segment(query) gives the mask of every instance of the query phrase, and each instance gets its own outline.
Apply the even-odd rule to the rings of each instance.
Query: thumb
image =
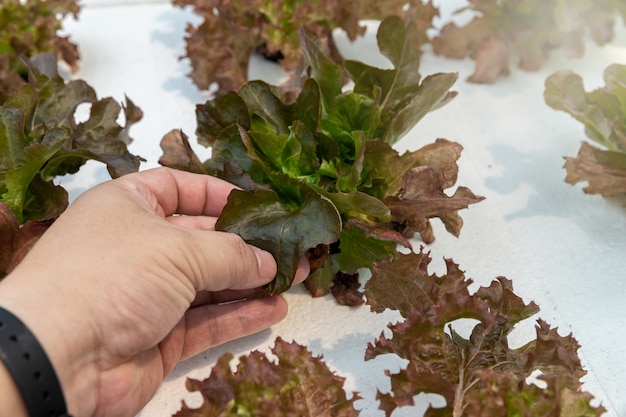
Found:
[[[196,230],[183,228],[192,235],[185,238],[185,244],[178,248],[187,247],[185,259],[189,270],[186,274],[192,281],[196,291],[221,291],[227,289],[239,290],[257,288],[269,283],[277,274],[277,265],[272,255],[268,252],[248,244],[238,235],[225,232]]]

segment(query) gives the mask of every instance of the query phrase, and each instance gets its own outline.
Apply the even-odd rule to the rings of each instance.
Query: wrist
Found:
[[[65,399],[68,413],[75,417],[91,414],[88,407],[94,398],[95,376],[92,383],[88,377],[89,374],[95,375],[93,363],[87,355],[90,350],[86,348],[77,317],[68,317],[64,312],[73,310],[66,308],[70,298],[58,292],[54,285],[43,287],[30,286],[29,278],[34,276],[47,278],[36,282],[54,283],[54,278],[43,274],[36,274],[31,270],[23,274],[17,270],[0,282],[0,306],[12,312],[33,334],[43,349],[55,372]],[[16,391],[19,408],[28,417],[27,411],[14,379],[8,371],[7,367],[3,366],[4,385],[10,386]],[[0,417],[5,415],[0,412]],[[9,383],[5,383],[8,377]]]

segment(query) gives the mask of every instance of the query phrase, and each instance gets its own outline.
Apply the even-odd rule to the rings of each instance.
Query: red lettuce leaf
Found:
[[[402,186],[397,195],[384,198],[384,203],[390,208],[393,221],[399,224],[400,229],[408,238],[417,232],[427,244],[434,240],[429,219],[437,216],[444,224],[447,231],[456,236],[460,234],[463,222],[457,211],[484,200],[482,196],[477,196],[466,187],[458,187],[451,197],[443,191],[455,183],[458,168],[455,161],[460,155],[462,147],[458,144],[443,139],[439,139],[434,143],[416,152],[420,154],[420,165],[413,168],[402,177]]]
[[[557,110],[566,112],[584,125],[586,136],[606,149],[602,149],[583,142],[576,158],[566,157],[565,167],[567,174],[565,181],[571,184],[588,181],[588,186],[583,189],[587,193],[609,196],[626,192],[626,65],[612,64],[604,72],[605,86],[589,92],[585,91],[582,77],[570,71],[559,71],[547,78],[544,94],[547,104]]]
[[[294,342],[289,343],[278,337],[270,352],[279,359],[276,363],[269,360],[266,355],[258,351],[253,351],[249,355],[240,357],[235,372],[231,368],[232,354],[226,354],[219,358],[209,377],[202,381],[188,379],[187,386],[190,391],[199,392],[203,398],[203,404],[198,408],[190,408],[185,403],[175,417],[201,417],[254,415],[265,416],[356,417],[359,413],[352,404],[361,397],[355,392],[349,399],[343,388],[344,378],[338,376],[328,369],[321,357],[315,357],[303,347]]]
[[[582,189],[587,193],[592,194],[600,194],[604,196],[611,196],[623,193],[626,193],[626,153],[614,151],[603,150],[583,142],[576,157],[565,157],[566,162],[564,166],[567,172],[566,182],[573,185],[583,181],[589,184]]]
[[[321,244],[331,244],[339,238],[342,226],[339,214],[330,202],[304,185],[301,190],[303,200],[297,208],[293,209],[282,202],[277,194],[272,191],[258,190],[253,193],[235,190],[229,196],[227,204],[217,222],[216,229],[238,234],[248,242],[272,253],[276,259],[278,266],[278,272],[276,278],[264,288],[270,293],[281,293],[290,287],[300,259],[309,250]]]
[[[379,407],[389,417],[399,407],[414,405],[414,396],[423,393],[438,394],[446,401],[443,407],[428,407],[425,417],[460,416],[508,416],[573,417],[600,416],[606,409],[592,405],[593,396],[581,389],[581,378],[586,374],[577,353],[579,345],[572,335],[563,336],[540,318],[535,327],[536,338],[517,348],[510,348],[508,338],[515,325],[535,315],[539,309],[535,303],[526,303],[515,294],[510,280],[500,277],[473,293],[468,290],[472,283],[452,260],[446,259],[446,273],[440,276],[429,273],[430,256],[423,251],[413,252],[377,263],[374,273],[364,289],[372,311],[380,312],[388,308],[398,310],[405,320],[388,325],[388,331],[366,347],[365,360],[372,360],[381,355],[396,355],[406,361],[406,366],[397,373],[385,372],[391,383],[390,393],[378,392]],[[349,401],[342,388],[343,380],[328,370],[320,360],[295,343],[288,344],[279,337],[272,352],[279,362],[271,362],[264,354],[255,351],[239,360],[236,370],[231,367],[233,356],[228,354],[221,357],[205,381],[188,380],[188,389],[201,392],[204,402],[199,408],[191,409],[185,405],[175,417],[195,417],[248,415],[271,416],[348,416],[359,415],[351,403],[360,398],[355,392]],[[356,293],[359,300],[355,277],[344,276],[337,292],[348,301]],[[456,331],[456,319],[476,320],[469,336],[465,337]]]
[[[20,226],[9,206],[0,201],[0,280],[10,273],[21,261],[49,226],[49,222],[29,221]]]

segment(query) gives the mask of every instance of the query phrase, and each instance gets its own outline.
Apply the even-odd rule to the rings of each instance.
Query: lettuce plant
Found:
[[[423,393],[440,394],[447,404],[441,408],[429,407],[424,416],[523,416],[564,417],[600,416],[606,409],[591,405],[592,396],[582,390],[581,379],[585,374],[577,353],[580,346],[572,335],[562,336],[541,319],[537,319],[536,338],[517,348],[510,348],[508,338],[515,325],[537,313],[539,309],[535,303],[526,304],[514,293],[511,281],[500,276],[487,287],[481,287],[474,293],[468,292],[472,280],[465,277],[463,271],[450,259],[445,260],[447,271],[441,276],[428,273],[430,256],[422,251],[418,253],[400,254],[396,261],[386,260],[376,265],[373,276],[366,284],[365,294],[372,311],[379,312],[388,309],[398,310],[405,320],[388,326],[392,335],[382,334],[375,342],[367,345],[365,360],[371,360],[382,355],[393,354],[407,361],[406,367],[395,374],[388,374],[391,379],[391,393],[378,392],[379,407],[389,417],[396,408],[413,404],[413,396]],[[464,337],[455,331],[454,320],[471,318],[476,323],[468,337]]]
[[[196,409],[188,407],[186,403],[174,417],[250,416],[282,416],[357,417],[359,412],[354,408],[354,402],[360,398],[355,392],[348,398],[343,388],[344,378],[337,376],[326,366],[321,357],[316,357],[304,347],[294,342],[289,343],[278,337],[270,352],[278,358],[277,362],[270,361],[263,352],[255,351],[246,356],[241,357],[235,371],[231,371],[232,354],[226,354],[219,358],[209,377],[203,381],[188,379],[187,388],[191,391],[199,392],[203,398],[202,406]]]
[[[77,46],[69,41],[67,37],[58,36],[57,32],[61,27],[61,21],[67,16],[71,15],[76,19],[80,8],[76,0],[3,0],[0,4],[0,104],[4,101],[6,97],[26,82],[28,70],[22,61],[38,54],[47,52],[56,54],[58,58],[68,64],[73,71],[77,70],[79,57]]]
[[[124,108],[125,125],[121,126],[116,122],[122,107],[112,98],[98,99],[94,90],[82,80],[64,81],[57,73],[57,57],[51,53],[34,56],[27,64],[29,71],[29,81],[10,96],[0,107],[0,227],[2,234],[0,241],[0,278],[14,266],[32,243],[45,229],[46,224],[54,220],[68,205],[68,191],[53,182],[55,177],[74,173],[88,160],[96,160],[105,163],[111,176],[115,177],[138,170],[140,158],[128,152],[127,147],[131,140],[128,129],[142,118],[142,111],[129,100]],[[89,119],[78,124],[75,119],[76,108],[83,103],[91,106]]]
[[[420,0],[355,0],[350,2],[338,0],[218,0],[214,1],[194,0],[172,0],[174,5],[181,7],[191,6],[203,20],[199,27],[188,26],[186,57],[190,60],[192,68],[190,76],[200,89],[208,89],[213,82],[217,83],[220,90],[237,90],[248,78],[248,64],[251,54],[261,51],[265,56],[278,61],[285,70],[294,71],[301,57],[299,36],[301,25],[327,43],[334,61],[341,62],[342,58],[334,43],[333,30],[342,29],[352,42],[366,31],[361,22],[365,20],[381,20],[388,15],[395,14],[406,16],[420,27],[421,35],[414,45],[417,49],[428,40],[426,33],[438,11],[429,0],[426,4]]]
[[[565,181],[571,184],[582,182],[589,183],[584,189],[586,193],[610,196],[626,192],[626,64],[611,64],[604,72],[605,86],[589,92],[585,91],[582,77],[571,71],[560,71],[551,75],[546,81],[544,96],[548,105],[557,110],[566,112],[584,125],[586,135],[601,147],[599,148],[583,141],[577,157],[566,157],[565,167],[567,174]]]
[[[621,0],[520,0],[469,0],[470,4],[458,12],[470,12],[474,15],[471,21],[463,26],[458,26],[453,22],[447,23],[432,41],[433,49],[436,54],[459,59],[470,57],[476,61],[474,74],[469,77],[468,81],[478,83],[493,83],[501,76],[510,74],[510,58],[517,57],[519,67],[528,71],[539,70],[548,58],[551,50],[559,47],[564,48],[568,57],[583,57],[586,34],[598,45],[603,45],[611,41],[614,35],[613,26],[620,15],[626,22],[626,4]]]
[[[288,289],[300,258],[307,254],[317,269],[306,282],[313,295],[326,294],[337,277],[350,292],[357,271],[396,253],[398,243],[410,247],[408,239],[418,232],[426,242],[434,239],[429,219],[439,217],[449,231],[457,236],[463,223],[457,211],[481,200],[468,189],[459,186],[451,197],[443,191],[456,182],[461,145],[443,139],[402,156],[392,148],[423,116],[448,102],[455,94],[449,90],[457,78],[456,74],[436,74],[423,78],[419,73],[419,53],[411,43],[417,29],[410,22],[406,25],[400,17],[389,17],[381,23],[377,35],[380,50],[395,66],[391,69],[379,69],[357,61],[346,61],[343,66],[336,64],[317,37],[303,28],[301,35],[301,48],[311,70],[294,101],[287,100],[284,90],[261,81],[248,81],[239,91],[226,93],[197,107],[199,141],[212,147],[211,159],[201,164],[180,132],[172,132],[164,138],[162,145],[165,153],[160,163],[168,166],[216,175],[240,186],[244,190],[232,192],[216,228],[240,234],[246,241],[272,252],[279,266],[277,278],[266,288],[272,294]],[[353,90],[342,90],[346,71],[355,84]],[[338,297],[358,303],[361,297]]]

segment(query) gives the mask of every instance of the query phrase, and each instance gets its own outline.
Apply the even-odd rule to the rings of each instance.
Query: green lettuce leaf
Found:
[[[10,207],[20,224],[28,220],[48,220],[56,218],[68,204],[67,192],[60,186],[54,184],[53,179],[57,176],[74,173],[89,159],[105,163],[112,178],[137,170],[141,159],[129,153],[127,147],[131,140],[128,134],[128,129],[142,117],[142,111],[129,100],[124,108],[125,126],[120,126],[116,121],[122,107],[111,98],[98,99],[93,89],[81,80],[65,82],[57,73],[57,60],[53,55],[43,54],[32,58],[29,64],[30,81],[8,97],[0,109],[0,200]],[[90,117],[85,121],[77,124],[74,117],[77,107],[85,103],[91,104]]]
[[[336,259],[339,266],[340,271],[347,274],[356,274],[361,268],[365,268],[373,269],[375,262],[381,261],[391,254],[395,254],[397,242],[384,240],[375,237],[367,236],[365,232],[358,228],[345,228],[341,233],[339,241],[339,253]]]
[[[389,59],[395,68],[391,70],[378,69],[357,61],[346,61],[345,66],[355,83],[354,92],[370,97],[375,106],[380,109],[380,120],[367,119],[367,131],[369,137],[381,138],[392,145],[405,135],[428,113],[442,106],[457,94],[449,91],[457,79],[457,74],[433,74],[422,81],[419,69],[421,54],[419,49],[415,47],[415,38],[419,33],[410,21],[407,26],[398,16],[390,16],[381,22],[377,35],[378,48]]]

